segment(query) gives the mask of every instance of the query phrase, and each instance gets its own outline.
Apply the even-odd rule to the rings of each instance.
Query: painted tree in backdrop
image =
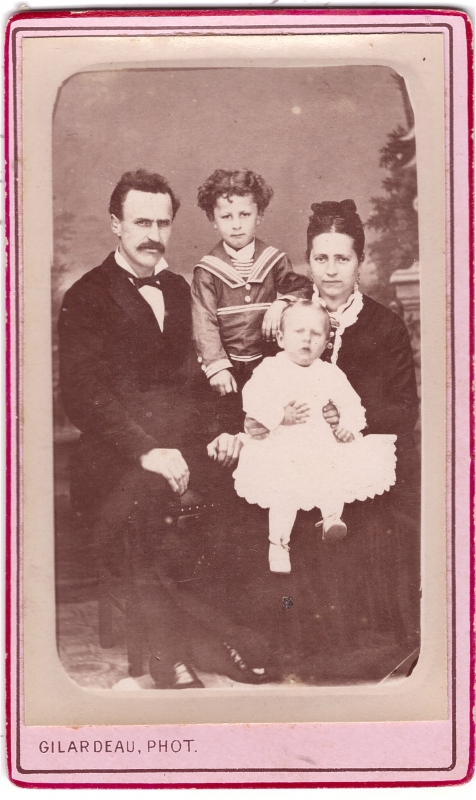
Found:
[[[410,268],[419,258],[418,241],[416,146],[413,113],[404,82],[400,76],[395,76],[401,92],[407,119],[407,128],[399,126],[388,135],[386,143],[381,150],[380,165],[389,172],[382,183],[385,194],[381,196],[372,198],[373,210],[367,222],[367,227],[379,234],[368,246],[370,257],[378,271],[378,300],[387,304],[394,299],[393,289],[389,283],[390,276],[395,270]]]

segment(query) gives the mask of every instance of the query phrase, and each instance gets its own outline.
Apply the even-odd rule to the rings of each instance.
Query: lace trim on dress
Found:
[[[332,355],[331,356],[331,363],[336,364],[341,344],[343,332],[357,321],[359,314],[363,307],[363,297],[356,283],[353,292],[346,302],[339,306],[337,310],[333,311],[329,311],[326,306],[324,299],[320,296],[318,288],[314,286],[313,300],[318,302],[327,310],[330,317],[332,326],[335,331],[335,337]]]

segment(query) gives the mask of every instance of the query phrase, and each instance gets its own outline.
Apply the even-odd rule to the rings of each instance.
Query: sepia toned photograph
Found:
[[[78,18],[18,14],[12,29],[9,106],[11,183],[9,218],[13,437],[19,448],[12,477],[12,573],[14,586],[11,657],[19,729],[14,772],[83,785],[115,781],[176,784],[189,772],[193,786],[240,771],[247,782],[332,780],[371,780],[403,773],[405,782],[456,764],[462,775],[468,725],[455,721],[467,664],[464,638],[471,524],[465,455],[471,441],[467,425],[469,343],[467,206],[462,186],[467,131],[454,87],[465,71],[447,73],[464,30],[463,16],[435,17],[424,31],[418,15],[359,18],[312,11],[298,20],[233,12],[227,17],[118,11],[109,18],[92,11]]]
[[[317,685],[379,682],[409,675],[418,660],[420,622],[420,507],[418,171],[413,110],[404,79],[387,67],[343,66],[318,68],[106,69],[76,74],[60,88],[53,118],[54,261],[52,266],[55,417],[55,560],[58,651],[65,670],[83,687],[172,689],[249,685]],[[292,321],[289,342],[285,334],[286,316]]]

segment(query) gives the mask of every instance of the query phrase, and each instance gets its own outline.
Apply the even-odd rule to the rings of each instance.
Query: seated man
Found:
[[[179,202],[163,176],[140,170],[124,174],[112,194],[109,208],[113,232],[119,237],[118,248],[99,266],[86,273],[65,294],[59,317],[60,381],[65,412],[81,432],[72,478],[72,490],[79,490],[83,509],[88,510],[100,559],[114,569],[118,561],[126,565],[128,596],[136,618],[142,627],[149,646],[151,674],[159,688],[182,688],[203,686],[190,665],[190,643],[196,620],[177,600],[172,569],[162,545],[167,533],[167,516],[187,490],[192,463],[200,467],[196,475],[205,472],[206,433],[195,388],[196,360],[191,353],[191,320],[189,287],[184,278],[169,271],[163,257]],[[241,443],[229,434],[221,434],[209,445],[210,469],[235,463]],[[237,652],[228,643],[226,653],[232,650],[231,669],[236,679],[258,681],[258,674],[237,659]]]

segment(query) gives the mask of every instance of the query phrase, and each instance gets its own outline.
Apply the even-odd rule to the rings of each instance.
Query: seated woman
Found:
[[[327,543],[313,530],[321,515],[300,512],[293,534],[293,574],[264,576],[265,552],[257,559],[258,527],[267,528],[264,518],[243,530],[240,552],[255,550],[240,574],[248,581],[241,591],[247,598],[241,613],[252,607],[256,626],[267,627],[270,660],[286,675],[296,674],[306,681],[333,680],[339,676],[324,664],[330,651],[342,654],[343,649],[365,650],[367,662],[363,675],[352,665],[342,679],[358,677],[380,679],[387,663],[396,665],[399,653],[403,658],[417,652],[419,640],[419,459],[413,434],[418,415],[418,401],[413,356],[407,328],[399,316],[359,291],[359,269],[364,257],[364,230],[353,201],[314,203],[307,232],[307,255],[315,287],[315,301],[327,309],[331,322],[330,338],[321,358],[339,367],[359,396],[366,415],[364,434],[388,434],[396,436],[396,484],[384,495],[345,506],[343,517],[349,533],[342,541]],[[339,415],[330,397],[323,414],[332,428],[339,425]],[[247,431],[255,437],[266,436],[268,431],[251,418],[247,420]],[[388,648],[388,661],[382,658],[382,648]],[[235,583],[229,590],[240,596]]]

